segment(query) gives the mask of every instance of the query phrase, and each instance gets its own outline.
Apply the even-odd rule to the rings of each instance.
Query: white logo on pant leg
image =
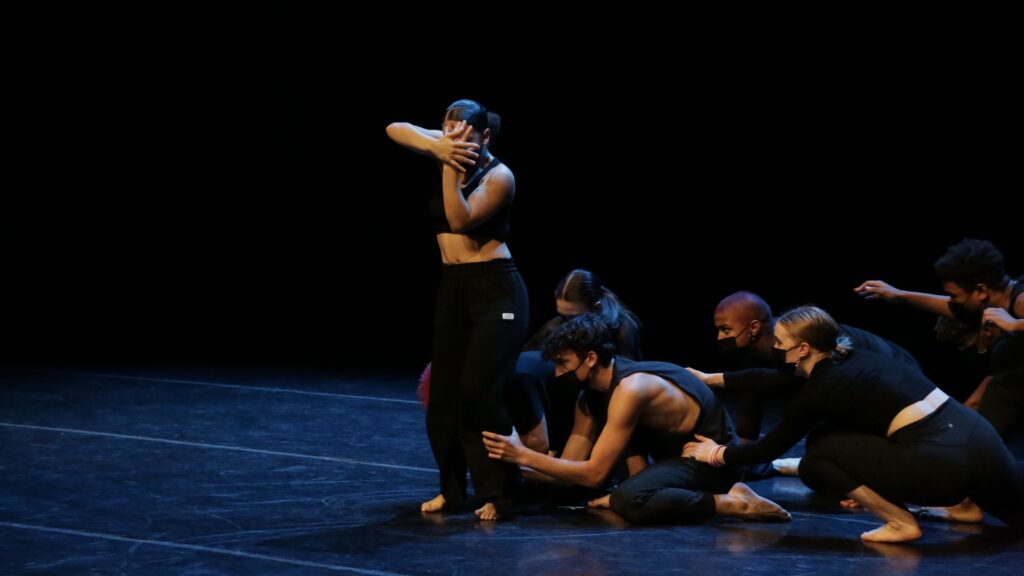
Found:
[[[514,320],[515,316],[514,313],[502,313],[502,319],[505,320]]]

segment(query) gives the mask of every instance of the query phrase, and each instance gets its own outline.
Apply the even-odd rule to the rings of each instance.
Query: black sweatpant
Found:
[[[440,490],[451,507],[462,505],[466,497],[466,473],[468,467],[477,497],[496,504],[499,512],[506,511],[512,500],[518,480],[518,468],[489,459],[481,438],[484,430],[510,435],[512,426],[502,398],[503,385],[510,374],[527,333],[529,307],[527,290],[511,259],[500,259],[486,262],[443,266],[435,310],[431,384],[426,426],[432,450],[440,472]]]
[[[825,426],[817,428],[809,435],[806,452],[798,471],[804,483],[816,491],[840,497],[864,484],[892,502],[934,506],[952,506],[969,497],[983,509],[1013,527],[1024,528],[1024,479],[1016,462],[991,424],[951,398],[931,415],[899,430],[889,438]]]
[[[686,442],[695,440],[693,434],[700,434],[721,444],[734,445],[737,441],[731,419],[716,400],[712,405],[702,406],[700,416],[692,434],[685,436],[667,434],[639,426],[634,433],[632,444],[650,455],[657,462],[626,480],[611,495],[610,508],[628,521],[635,524],[699,522],[715,515],[714,494],[726,493],[739,478],[739,472],[732,467],[717,468],[680,455]]]

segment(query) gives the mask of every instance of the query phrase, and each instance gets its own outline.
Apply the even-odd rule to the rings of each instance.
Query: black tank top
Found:
[[[694,439],[692,434],[700,434],[713,439],[722,444],[732,444],[735,440],[734,428],[730,418],[711,389],[683,368],[666,362],[650,361],[639,362],[616,356],[610,388],[606,394],[589,387],[583,389],[583,407],[602,428],[607,420],[608,405],[611,395],[623,379],[639,372],[649,373],[662,377],[690,396],[700,406],[700,415],[691,434],[685,436],[666,433],[638,425],[634,433],[633,447],[642,449],[657,460],[680,454],[684,444]]]
[[[509,196],[495,214],[475,227],[465,232],[466,235],[487,240],[495,239],[503,242],[507,241],[510,231],[510,220],[513,197]],[[452,232],[445,213],[442,188],[438,186],[434,194],[430,197],[428,209],[436,233]],[[470,179],[462,188],[463,197],[467,198],[479,185],[486,174],[502,163],[493,157],[490,164],[482,170],[477,170]]]
[[[991,346],[990,375],[996,375],[1013,370],[1020,372],[1024,377],[1024,332],[1003,333]],[[1009,310],[1011,317],[1018,318],[1014,311],[1014,305],[1018,297],[1024,290],[1024,276],[1016,278],[1016,283],[1011,292]]]

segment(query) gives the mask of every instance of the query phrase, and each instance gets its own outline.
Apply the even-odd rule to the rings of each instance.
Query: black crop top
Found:
[[[510,220],[512,204],[512,199],[510,195],[494,215],[465,233],[470,236],[477,237],[489,240],[494,239],[504,242],[508,239],[510,232]],[[430,197],[428,209],[436,233],[451,233],[452,231],[445,213],[442,188],[438,186],[435,193]],[[463,197],[468,197],[479,185],[485,175],[493,169],[502,163],[493,157],[490,164],[482,170],[477,170],[470,179],[462,188]]]

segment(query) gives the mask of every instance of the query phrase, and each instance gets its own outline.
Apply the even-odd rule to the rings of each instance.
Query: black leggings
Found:
[[[512,426],[502,398],[503,385],[510,374],[527,332],[528,316],[528,298],[526,288],[510,258],[480,263],[444,266],[436,300],[431,383],[427,423],[427,430],[432,450],[440,472],[440,489],[448,504],[455,507],[466,499],[466,473],[468,467],[477,497],[496,504],[499,512],[506,511],[512,500],[518,480],[518,468],[489,459],[482,441],[482,430],[511,434]]]
[[[951,506],[969,497],[983,509],[1013,527],[1024,528],[1024,479],[1013,457],[989,422],[951,398],[931,415],[899,430],[889,438],[841,429],[825,425],[814,430],[808,438],[806,453],[801,462],[799,472],[804,483],[816,491],[841,498],[863,484],[892,502],[936,506]]]

